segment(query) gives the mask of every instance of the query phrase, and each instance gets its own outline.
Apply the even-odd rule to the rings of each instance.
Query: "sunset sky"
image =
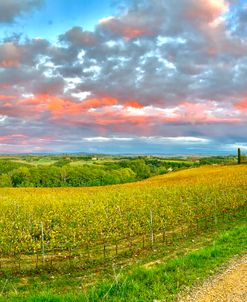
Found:
[[[233,154],[238,146],[247,152],[247,0],[97,0],[0,0],[0,153],[83,152],[95,153],[176,154]]]

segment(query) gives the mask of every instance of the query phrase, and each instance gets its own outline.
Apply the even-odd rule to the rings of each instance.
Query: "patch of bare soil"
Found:
[[[206,281],[203,285],[197,288],[190,293],[182,297],[177,301],[182,302],[247,302],[247,254],[239,259],[233,259],[224,270],[223,272],[219,273]]]

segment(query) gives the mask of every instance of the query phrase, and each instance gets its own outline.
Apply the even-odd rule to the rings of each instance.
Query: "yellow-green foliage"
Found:
[[[90,246],[95,245],[102,241],[113,242],[118,239],[145,233],[150,230],[150,209],[152,209],[153,217],[153,227],[154,231],[163,230],[169,231],[178,228],[182,225],[187,226],[196,223],[197,218],[216,216],[224,211],[246,204],[247,198],[247,166],[213,166],[196,168],[168,174],[163,176],[159,176],[140,182],[122,185],[88,188],[36,188],[0,189],[0,254],[5,255],[15,255],[19,253],[34,252],[40,251],[41,245],[41,224],[43,224],[44,234],[44,241],[47,249]]]

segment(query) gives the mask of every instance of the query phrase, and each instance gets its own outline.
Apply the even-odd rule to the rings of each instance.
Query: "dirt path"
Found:
[[[202,286],[194,290],[189,294],[179,300],[179,302],[247,302],[247,254],[241,258],[232,260],[224,271],[211,278],[205,282]]]

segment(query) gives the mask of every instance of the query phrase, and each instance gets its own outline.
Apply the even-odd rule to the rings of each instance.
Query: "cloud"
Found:
[[[247,100],[242,100],[244,101],[241,101],[235,104],[235,107],[240,110],[244,110],[243,111],[247,110]]]
[[[11,95],[0,95],[0,101],[4,101],[9,100],[16,99],[16,97]]]
[[[82,139],[82,141],[92,143],[103,143],[122,142],[126,142],[139,141],[144,142],[148,144],[153,144],[151,143],[158,144],[165,144],[169,143],[182,144],[206,144],[210,143],[210,140],[205,138],[195,137],[168,137],[156,136],[152,136],[146,137],[148,136],[134,137],[123,137],[111,136],[109,137],[87,137]]]
[[[5,115],[0,115],[0,123],[6,122],[5,121],[8,117]]]
[[[171,143],[188,144],[192,144],[199,143],[203,144],[206,143],[206,144],[210,143],[210,140],[205,138],[195,137],[179,137],[181,136],[173,137],[167,137],[155,136],[153,137],[140,137],[141,140],[146,141],[152,143],[159,143],[163,144],[164,143]]]
[[[247,150],[247,143],[239,142],[237,142],[233,144],[228,144],[224,147],[230,151],[235,151],[239,148],[242,149],[240,150],[246,152]]]
[[[18,67],[20,64],[20,55],[16,46],[12,43],[6,43],[2,45],[0,45],[0,67],[6,68],[11,67]]]
[[[130,39],[137,38],[141,36],[145,36],[154,35],[154,32],[147,26],[145,18],[143,15],[138,18],[138,17],[135,12],[132,17],[130,13],[129,14],[125,16],[125,18],[108,17],[100,20],[99,23],[98,29],[104,32],[114,35],[126,38],[126,39]]]
[[[92,46],[96,44],[96,39],[95,34],[89,31],[82,31],[84,30],[80,27],[73,27],[64,34],[59,36],[60,43],[61,42],[67,43],[74,46],[83,47]]]
[[[246,110],[247,64],[246,53],[247,49],[245,7],[240,0],[179,0],[179,6],[175,0],[124,1],[125,7],[117,14],[101,19],[91,32],[79,26],[75,26],[63,33],[58,33],[58,40],[55,45],[44,38],[24,39],[17,35],[4,39],[0,44],[0,105],[1,135],[8,137],[12,135],[24,135],[29,137],[28,144],[39,144],[35,138],[49,137],[49,133],[53,133],[53,138],[46,141],[41,148],[75,150],[77,141],[97,149],[97,143],[123,146],[124,151],[145,146],[150,150],[149,142],[153,139],[157,148],[161,143],[176,145],[185,143],[193,145],[193,139],[199,138],[194,144],[210,145],[214,143],[220,147],[220,140],[229,145],[246,140]],[[12,21],[23,12],[41,5],[40,1],[3,1],[0,5],[12,3],[19,7],[18,12],[11,15]]]
[[[125,141],[129,142],[127,141],[132,141],[136,138],[126,137],[86,137],[88,138],[83,138],[82,141],[89,142],[97,142],[99,143],[104,142],[102,143],[106,142]]]
[[[0,3],[0,23],[12,23],[18,17],[25,13],[38,8],[42,5],[44,1],[42,0],[1,0]]]

